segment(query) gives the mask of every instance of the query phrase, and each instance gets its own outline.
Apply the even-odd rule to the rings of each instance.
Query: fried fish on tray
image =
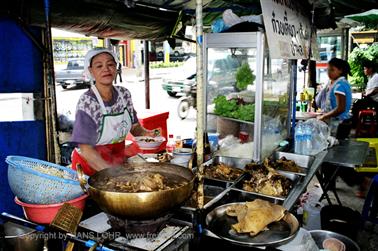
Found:
[[[274,169],[266,165],[248,164],[245,169],[250,172],[251,176],[250,180],[246,180],[243,185],[243,189],[250,192],[260,193],[266,195],[280,197],[287,196],[290,191],[292,187],[292,181],[279,173]]]
[[[214,166],[210,166],[205,168],[205,176],[209,178],[213,178],[217,179],[226,180],[230,181],[235,180],[240,177],[243,173],[243,170],[236,168],[230,166],[222,163],[220,163]]]
[[[226,212],[228,216],[237,217],[238,222],[231,227],[238,233],[248,233],[252,236],[256,235],[267,228],[270,223],[280,221],[285,215],[286,209],[280,205],[276,205],[266,201],[259,199],[257,199],[251,202],[247,202],[244,204],[239,204],[228,207]]]

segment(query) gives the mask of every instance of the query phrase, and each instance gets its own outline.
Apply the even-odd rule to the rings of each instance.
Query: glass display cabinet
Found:
[[[217,132],[221,139],[229,135],[242,138],[245,142],[253,142],[253,148],[249,157],[256,161],[260,161],[265,157],[269,156],[282,140],[287,138],[289,134],[291,113],[290,70],[289,60],[277,59],[270,59],[269,52],[264,33],[260,32],[245,32],[241,33],[212,33],[204,35],[204,59],[203,64],[206,101],[205,110],[205,125],[208,132]]]

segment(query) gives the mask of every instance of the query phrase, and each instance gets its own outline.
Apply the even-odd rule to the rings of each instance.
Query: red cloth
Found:
[[[95,149],[107,163],[116,166],[124,163],[125,157],[126,157],[125,152],[125,143],[123,140],[122,142],[114,144],[95,146]],[[72,158],[72,167],[75,171],[76,169],[76,165],[79,164],[81,165],[83,172],[87,175],[91,176],[96,173],[96,171],[90,167],[86,160],[78,153],[76,149],[73,151]]]

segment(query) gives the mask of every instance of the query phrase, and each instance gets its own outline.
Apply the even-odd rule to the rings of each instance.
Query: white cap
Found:
[[[103,53],[107,53],[111,55],[114,59],[116,63],[117,67],[119,62],[117,56],[110,50],[105,48],[97,47],[99,48],[95,48],[88,51],[85,57],[84,66],[86,76],[92,81],[94,80],[94,79],[89,70],[90,65],[92,58],[99,54]]]

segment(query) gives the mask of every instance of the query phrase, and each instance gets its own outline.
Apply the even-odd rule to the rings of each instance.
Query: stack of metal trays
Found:
[[[247,194],[251,194],[263,199],[265,199],[269,201],[273,200],[277,204],[283,204],[286,198],[290,196],[290,195],[302,181],[307,174],[308,170],[311,166],[314,160],[314,158],[310,156],[301,155],[283,152],[276,152],[273,156],[273,160],[278,160],[284,157],[288,160],[292,160],[298,165],[299,169],[297,172],[286,170],[277,170],[280,174],[292,181],[292,186],[290,190],[286,196],[272,196],[254,192],[243,190],[243,184],[247,181],[251,179],[251,174],[247,172],[243,176],[243,177],[233,184],[230,188],[230,190],[238,192],[243,196]],[[235,201],[230,201],[229,203]]]
[[[204,178],[204,194],[205,200],[204,209],[208,209],[215,203],[224,197],[224,196],[234,184],[238,182],[243,178],[244,174],[237,178],[238,179],[232,180],[223,180],[218,178],[208,177],[208,176]],[[204,164],[206,168],[217,165],[222,163],[231,167],[236,168],[243,170],[247,164],[251,163],[253,159],[244,159],[240,158],[226,157],[217,156]],[[197,210],[196,203],[192,200],[188,200],[180,209],[181,212],[185,212],[189,214],[193,214]]]
[[[247,171],[235,180],[225,180],[209,177],[205,177],[204,182],[204,189],[205,201],[204,208],[205,212],[210,212],[216,206],[229,203],[251,201],[258,198],[266,200],[276,204],[282,205],[285,201],[301,182],[306,175],[314,160],[314,158],[310,156],[301,155],[285,152],[275,152],[273,155],[273,160],[278,160],[284,157],[288,160],[293,160],[300,168],[299,172],[293,172],[285,170],[278,170],[278,172],[292,181],[292,187],[287,196],[283,197],[265,195],[260,193],[251,192],[243,190],[244,181],[248,180],[252,177]],[[252,159],[244,159],[228,157],[222,157],[218,156],[204,164],[207,166],[216,165],[222,163],[232,167],[244,170],[247,164],[252,163]],[[197,209],[195,205],[197,204],[190,200],[179,209],[180,213],[188,214],[192,218]]]

